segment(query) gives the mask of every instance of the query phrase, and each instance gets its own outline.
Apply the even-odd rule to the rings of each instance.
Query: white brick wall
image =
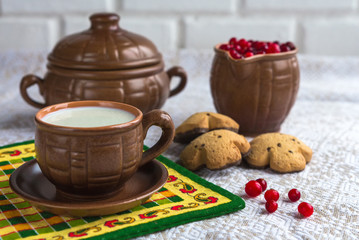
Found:
[[[75,13],[98,11],[111,11],[114,7],[114,2],[110,0],[54,0],[56,1],[51,0],[47,1],[47,0],[2,0],[2,4],[1,8],[4,13],[17,13],[21,14],[23,13],[36,14],[34,13],[43,14],[56,13],[63,14],[69,12],[77,12]]]
[[[359,16],[356,18],[343,19],[339,18],[333,18],[329,20],[309,20],[302,23],[303,29],[304,41],[303,43],[304,51],[312,54],[325,55],[327,51],[331,51],[337,55],[355,55],[359,56]]]
[[[294,34],[295,22],[291,19],[264,19],[260,18],[242,19],[238,17],[222,18],[224,17],[213,17],[205,16],[207,17],[196,18],[190,17],[185,20],[185,47],[192,48],[210,48],[218,43],[227,41],[231,36],[244,37],[250,39],[266,40],[293,41],[296,39]]]
[[[39,49],[50,50],[60,38],[66,35],[89,28],[90,24],[88,17],[94,12],[114,12],[119,13],[121,17],[120,24],[122,28],[144,35],[156,44],[160,51],[175,50],[179,48],[212,48],[217,43],[227,41],[231,36],[265,40],[293,41],[298,47],[301,53],[324,55],[359,55],[359,0],[222,0],[104,0],[0,0],[0,50],[16,50]]]
[[[288,0],[247,0],[246,5],[247,9],[252,10],[258,10],[273,11],[271,10],[279,11],[277,10],[283,11],[283,10],[292,12],[299,11],[318,11],[322,12],[330,10],[341,11],[349,11],[353,10],[356,6],[356,0]]]
[[[0,17],[0,50],[17,49],[29,50],[31,49],[35,50],[50,49],[56,42],[59,37],[59,24],[58,19],[50,17],[37,17],[21,18],[9,16],[10,17]]]
[[[123,10],[128,11],[155,12],[165,13],[168,12],[191,13],[234,13],[236,10],[236,3],[239,1],[233,0],[180,0],[182,1],[174,0],[127,0],[123,0]]]
[[[123,28],[145,36],[155,42],[157,47],[162,50],[174,50],[178,47],[179,34],[179,30],[178,19],[170,17],[146,16],[133,17],[125,15],[120,15],[123,16],[120,24]]]

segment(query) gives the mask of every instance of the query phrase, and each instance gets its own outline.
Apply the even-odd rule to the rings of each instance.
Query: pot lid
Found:
[[[100,70],[123,69],[137,68],[156,64],[162,61],[162,57],[153,43],[147,38],[120,28],[119,23],[120,18],[117,14],[109,13],[98,13],[90,16],[91,25],[90,29],[70,35],[60,40],[49,55],[48,58],[50,64],[62,67],[74,69]]]

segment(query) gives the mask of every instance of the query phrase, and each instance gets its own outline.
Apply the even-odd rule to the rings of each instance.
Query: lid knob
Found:
[[[120,17],[117,14],[113,13],[98,13],[90,16],[91,25],[91,29],[94,30],[113,30],[111,31],[117,30],[119,29],[119,25],[118,25]]]

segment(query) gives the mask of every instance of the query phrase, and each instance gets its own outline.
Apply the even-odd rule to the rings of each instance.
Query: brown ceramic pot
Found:
[[[174,126],[170,116],[161,110],[153,110],[143,115],[141,111],[133,106],[117,102],[99,101],[77,101],[48,106],[40,110],[35,117],[36,128],[35,141],[35,148],[38,163],[43,173],[57,188],[60,194],[66,197],[76,199],[88,199],[105,198],[118,192],[124,184],[137,170],[141,166],[161,154],[170,144],[174,136]],[[42,118],[48,114],[62,109],[75,108],[85,106],[100,106],[121,109],[134,114],[135,119],[126,123],[101,127],[88,128],[66,127],[54,125],[43,121]],[[161,127],[163,132],[161,137],[155,145],[143,153],[143,141],[150,126],[153,125]]]
[[[212,65],[210,81],[211,87],[211,91],[216,110],[220,113],[230,116],[240,124],[239,132],[246,135],[255,135],[267,132],[277,132],[288,114],[295,101],[298,92],[300,76],[299,72],[299,68],[296,56],[297,50],[276,54],[258,55],[248,58],[236,60],[229,56],[226,51],[219,49],[220,44],[215,47],[215,55]]]
[[[119,27],[119,15],[107,13],[101,13],[90,16],[91,26],[88,30],[68,36],[59,41],[48,57],[47,72],[43,79],[34,75],[27,75],[23,77],[20,86],[21,94],[25,101],[31,105],[40,108],[57,103],[82,100],[106,100],[126,103],[138,107],[143,113],[162,107],[168,97],[173,96],[184,89],[188,77],[181,67],[175,66],[164,72],[164,65],[162,57],[153,43],[144,37],[127,31]],[[27,92],[27,88],[35,84],[39,86],[40,94],[44,97],[45,103],[40,103],[32,99]],[[170,90],[170,82],[173,76],[181,77],[177,87]]]

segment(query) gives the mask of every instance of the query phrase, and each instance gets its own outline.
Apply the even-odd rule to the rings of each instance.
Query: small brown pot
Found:
[[[183,68],[176,66],[165,71],[162,57],[153,43],[144,37],[127,31],[118,27],[119,15],[107,13],[100,13],[90,16],[91,26],[88,30],[65,37],[55,47],[48,57],[47,72],[43,79],[34,75],[27,75],[22,78],[20,86],[21,94],[25,101],[31,105],[40,108],[62,102],[85,100],[105,100],[121,102],[136,106],[144,113],[162,107],[167,98],[175,95],[183,90],[186,84],[187,76]],[[26,89],[34,84],[38,85],[41,94],[44,98],[44,103],[35,102],[28,94]],[[180,82],[174,89],[170,90],[170,82],[173,76],[180,76]]]
[[[259,55],[244,59],[236,60],[229,56],[226,51],[219,49],[220,44],[214,48],[215,54],[212,65],[210,81],[211,87],[211,91],[216,110],[220,113],[230,116],[240,124],[239,132],[246,135],[256,135],[267,132],[275,132],[279,131],[281,125],[289,113],[295,101],[298,92],[300,76],[298,62],[296,57],[297,49],[287,52],[275,54]]]

